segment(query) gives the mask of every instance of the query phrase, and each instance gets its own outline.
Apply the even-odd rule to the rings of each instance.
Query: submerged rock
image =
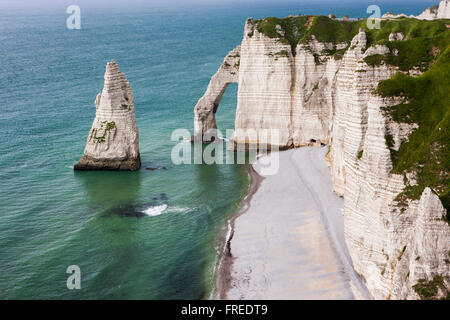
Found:
[[[160,196],[160,200],[167,201],[168,199],[167,194],[165,193],[161,193]]]
[[[112,213],[121,217],[126,217],[141,218],[146,216],[146,215],[143,211],[143,209],[139,207],[132,204],[124,204],[116,207],[111,210],[111,214]]]
[[[141,218],[151,216],[156,216],[160,214],[166,210],[168,206],[168,198],[165,193],[161,193],[158,197],[153,197],[152,201],[145,203],[140,204],[130,203],[126,203],[118,205],[108,210],[106,214],[103,215],[104,218],[111,217],[112,215],[116,215],[123,218]]]
[[[145,170],[151,171],[162,170],[167,170],[167,167],[146,167]]]
[[[89,134],[83,156],[80,160],[74,167],[75,170],[137,170],[141,167],[139,148],[139,138],[135,115],[134,99],[130,85],[124,74],[120,72],[119,66],[113,61],[107,63],[103,91],[97,95],[95,102],[96,108],[96,116]]]

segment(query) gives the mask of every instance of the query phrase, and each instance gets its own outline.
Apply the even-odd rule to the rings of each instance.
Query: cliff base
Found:
[[[139,170],[141,166],[140,156],[139,154],[136,158],[119,160],[121,159],[95,159],[87,156],[83,156],[78,163],[74,166],[74,170],[82,171],[97,170],[106,170],[129,171],[134,171]]]

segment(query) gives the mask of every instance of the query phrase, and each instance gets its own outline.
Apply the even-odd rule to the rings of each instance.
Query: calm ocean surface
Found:
[[[173,165],[170,158],[171,150],[176,143],[170,140],[172,130],[179,128],[193,129],[193,108],[226,54],[240,43],[245,19],[304,13],[364,16],[367,3],[337,8],[328,5],[253,6],[224,8],[157,9],[153,8],[101,9],[82,9],[82,30],[66,30],[66,7],[28,10],[10,9],[0,4],[0,211],[0,299],[195,299],[208,298],[214,283],[214,270],[218,257],[217,250],[229,217],[237,211],[250,183],[245,165]],[[72,167],[81,157],[89,130],[95,115],[94,99],[102,87],[106,62],[114,58],[130,82],[134,95],[143,167],[167,167],[167,170],[128,172],[74,172]],[[230,85],[217,113],[219,129],[233,128],[237,86]],[[419,4],[384,4],[381,10],[419,14],[430,1]],[[81,269],[81,290],[68,290],[66,285],[68,265],[78,265]],[[160,215],[137,218],[132,216],[162,205],[168,206]]]

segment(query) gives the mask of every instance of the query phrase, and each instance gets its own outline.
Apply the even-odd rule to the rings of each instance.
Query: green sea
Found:
[[[172,131],[179,128],[193,129],[193,108],[228,52],[240,43],[246,17],[284,16],[301,13],[329,14],[330,4],[257,5],[253,2],[247,6],[217,7],[140,7],[82,8],[82,30],[67,30],[65,6],[37,7],[27,10],[0,4],[0,213],[0,299],[209,299],[214,283],[214,273],[228,218],[239,210],[239,205],[249,187],[250,181],[246,165],[174,165],[171,161],[171,150],[178,142],[170,140]],[[134,94],[143,168],[136,172],[74,172],[73,166],[82,155],[90,127],[95,116],[94,98],[102,89],[106,61],[116,61],[129,80]],[[230,85],[221,103],[217,116],[218,127],[223,130],[234,127],[237,85]],[[81,290],[67,290],[67,266],[78,265],[81,271]],[[336,15],[347,13],[352,17],[365,16],[366,3],[358,3],[351,7],[340,6],[332,8]],[[427,5],[426,1],[414,6],[399,3],[394,7],[386,5],[383,11],[398,11],[417,14]],[[144,168],[159,168],[152,171]]]

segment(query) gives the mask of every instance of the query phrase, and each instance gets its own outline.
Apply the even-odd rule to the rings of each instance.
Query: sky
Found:
[[[0,0],[0,17],[4,15],[55,14],[63,12],[71,5],[76,5],[83,9],[83,12],[102,12],[129,13],[158,10],[167,11],[188,11],[213,8],[217,8],[221,10],[234,9],[250,9],[248,11],[259,9],[259,7],[272,7],[276,8],[287,6],[298,13],[315,14],[316,5],[323,8],[330,8],[330,12],[338,14],[344,14],[352,12],[361,12],[365,14],[365,9],[370,5],[376,5],[380,6],[382,15],[393,8],[393,13],[419,14],[428,7],[439,3],[439,0]]]
[[[0,8],[4,9],[11,7],[53,7],[75,5],[93,7],[138,7],[159,6],[163,7],[196,6],[200,5],[209,6],[224,6],[234,4],[246,5],[271,4],[275,5],[286,4],[299,4],[304,3],[310,5],[316,3],[327,3],[341,6],[347,4],[356,3],[379,4],[390,2],[399,3],[407,1],[409,3],[423,3],[425,7],[431,6],[438,3],[439,0],[357,0],[0,0]]]

